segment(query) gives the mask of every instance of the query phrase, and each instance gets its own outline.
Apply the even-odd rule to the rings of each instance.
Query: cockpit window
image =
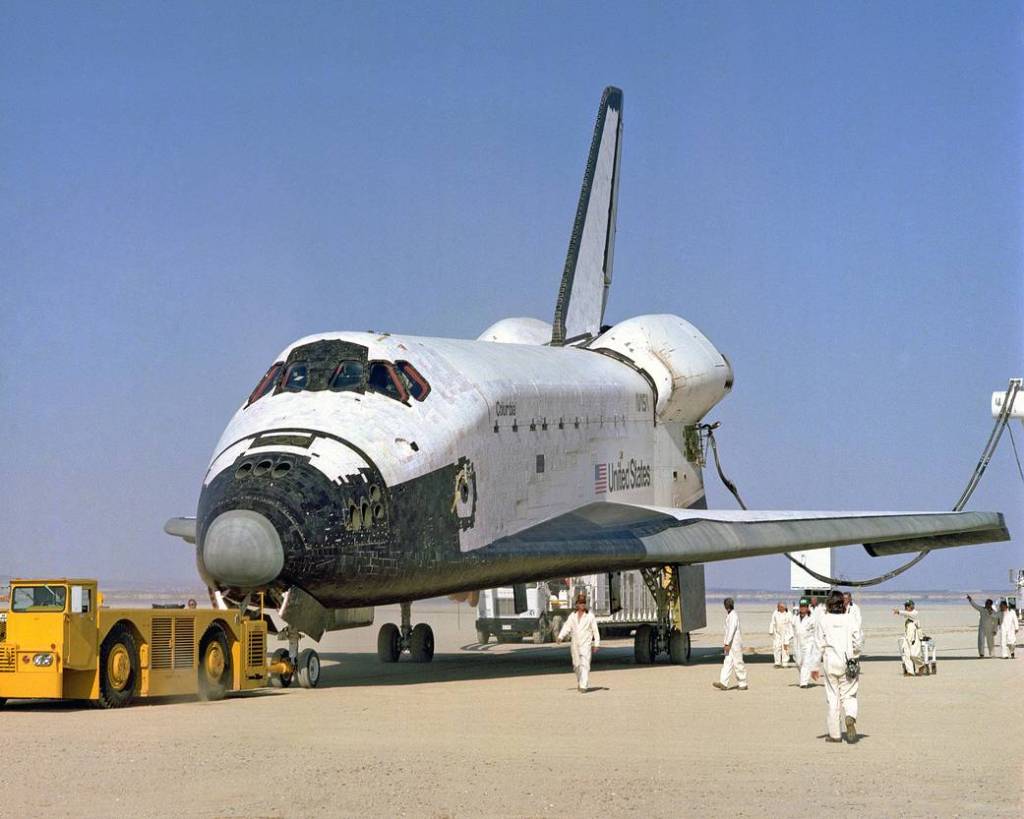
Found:
[[[283,367],[283,362],[276,362],[271,366],[250,395],[247,402],[247,406],[250,405],[261,398],[272,390],[276,384],[279,376]]]
[[[426,380],[410,362],[401,360],[395,362],[396,368],[401,377],[406,388],[410,395],[418,401],[423,401],[429,393],[431,388],[429,384]]]
[[[364,367],[361,361],[355,359],[342,361],[331,376],[330,387],[331,391],[345,391],[358,390],[362,384],[364,375]]]
[[[403,402],[408,399],[408,393],[405,387],[401,382],[393,365],[388,362],[377,361],[370,364],[369,375],[367,383],[367,389],[372,392],[378,392]]]
[[[285,373],[283,385],[283,389],[292,392],[299,392],[306,388],[308,380],[308,365],[302,362],[297,362],[290,365]]]

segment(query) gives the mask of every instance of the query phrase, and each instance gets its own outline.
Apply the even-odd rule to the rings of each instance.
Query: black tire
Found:
[[[141,681],[139,651],[135,637],[128,625],[120,622],[112,628],[101,645],[99,664],[99,691],[98,704],[103,708],[121,708],[132,704],[138,693]]]
[[[287,688],[291,685],[293,678],[293,674],[290,672],[283,674],[271,674],[270,682],[272,687]],[[290,655],[288,649],[284,648],[278,648],[272,653],[271,662],[272,665],[285,660],[290,661]]]
[[[300,686],[304,688],[316,688],[319,682],[321,671],[321,665],[318,653],[312,649],[305,649],[298,654],[296,675]]]
[[[669,639],[669,653],[672,664],[682,665],[688,663],[691,653],[691,641],[690,634],[676,631],[673,631]]]
[[[476,631],[478,643],[483,644],[488,644],[490,637],[490,632],[485,629],[477,629]]]
[[[7,700],[6,698],[0,698],[0,709],[4,708],[6,704]]]
[[[397,626],[392,623],[387,623],[382,625],[378,633],[377,644],[377,654],[380,662],[389,663],[397,662],[401,653],[401,634]]]
[[[537,645],[543,644],[547,642],[550,633],[550,629],[546,621],[542,619],[538,622],[538,627],[532,634],[532,642]]]
[[[654,646],[655,638],[655,633],[653,628],[648,624],[642,624],[636,628],[634,642],[634,650],[635,660],[637,664],[652,664],[655,660]]]
[[[653,664],[656,660],[655,642],[656,636],[654,628],[648,624],[641,624],[636,629],[634,637],[634,653],[637,664]]]
[[[199,650],[199,666],[197,672],[198,679],[197,694],[201,701],[215,701],[223,699],[231,687],[232,679],[231,653],[227,637],[220,626],[214,625],[209,628],[201,639]]]
[[[410,639],[410,653],[412,661],[417,662],[431,662],[434,654],[434,636],[431,628],[428,624],[422,623],[416,625],[413,629]]]

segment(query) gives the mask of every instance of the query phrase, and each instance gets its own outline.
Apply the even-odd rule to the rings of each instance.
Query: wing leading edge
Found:
[[[832,512],[691,510],[596,502],[498,540],[474,553],[498,576],[494,585],[544,577],[613,571],[677,563],[690,564],[862,543],[873,556],[1009,540],[1002,514],[989,512]]]

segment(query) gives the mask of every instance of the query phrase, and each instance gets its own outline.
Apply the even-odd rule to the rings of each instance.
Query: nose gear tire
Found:
[[[316,688],[320,680],[321,666],[320,659],[318,653],[312,649],[305,649],[299,653],[297,663],[297,675],[300,686],[304,688]]]

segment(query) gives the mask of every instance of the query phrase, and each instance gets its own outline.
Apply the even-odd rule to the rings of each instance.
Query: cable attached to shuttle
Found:
[[[952,511],[957,512],[962,511],[977,487],[995,451],[1004,428],[1008,428],[1012,408],[1015,400],[1022,387],[1022,379],[1010,379],[1000,412],[980,457],[965,488]],[[831,586],[866,587],[878,585],[903,573],[921,561],[931,550],[924,549],[908,562],[880,576],[864,580],[849,580],[831,577],[817,573],[787,552],[784,556],[815,579]],[[742,499],[735,485],[725,474],[721,465],[714,431],[720,424],[716,422],[712,424],[702,424],[697,427],[706,435],[713,455],[717,473],[722,483],[744,511],[748,508]],[[1018,467],[1021,471],[1020,463],[1011,429],[1010,434]],[[1024,470],[1021,474],[1024,481]]]

